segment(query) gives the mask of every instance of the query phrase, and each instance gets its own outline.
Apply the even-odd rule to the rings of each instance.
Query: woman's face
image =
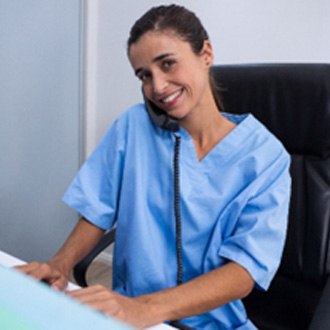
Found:
[[[129,58],[136,75],[142,82],[144,92],[146,97],[171,116],[180,120],[194,112],[207,103],[210,96],[209,69],[213,62],[213,55],[212,48],[209,42],[205,41],[203,50],[198,55],[193,52],[189,43],[182,40],[171,31],[163,32],[150,31],[146,33],[135,43],[131,45],[129,52]]]

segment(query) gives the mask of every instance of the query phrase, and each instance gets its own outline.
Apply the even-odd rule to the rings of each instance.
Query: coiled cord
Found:
[[[177,268],[177,285],[183,284],[183,271],[182,248],[182,228],[180,206],[180,176],[179,165],[180,147],[181,137],[175,136],[174,164],[174,210],[175,216],[176,238],[176,246]],[[175,320],[170,322],[170,326],[171,325],[178,329],[183,330],[194,330],[194,329],[182,323],[181,324],[179,320]]]
[[[176,239],[176,246],[177,268],[177,283],[178,285],[182,284],[183,280],[183,272],[182,249],[182,226],[181,222],[180,201],[180,176],[179,165],[180,147],[181,137],[175,135],[174,165],[174,211],[175,217]]]

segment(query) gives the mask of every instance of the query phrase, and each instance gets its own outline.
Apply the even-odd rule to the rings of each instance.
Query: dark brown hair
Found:
[[[131,45],[137,42],[146,32],[153,31],[162,31],[169,30],[173,31],[183,40],[189,43],[193,51],[197,55],[199,55],[203,48],[205,40],[209,40],[208,34],[198,17],[195,14],[184,7],[172,4],[174,5],[153,7],[137,20],[131,29],[127,43],[127,51],[129,52]],[[219,110],[223,110],[223,105],[220,94],[221,89],[213,77],[212,70],[210,70],[210,81],[211,89]]]

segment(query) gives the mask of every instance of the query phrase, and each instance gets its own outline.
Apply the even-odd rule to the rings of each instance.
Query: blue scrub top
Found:
[[[180,205],[182,222],[183,280],[187,281],[217,268],[231,260],[243,266],[251,275],[260,289],[267,289],[279,265],[285,240],[290,192],[289,156],[279,141],[258,121],[251,114],[243,115],[223,114],[237,126],[200,161],[197,156],[192,138],[183,128],[174,133],[155,126],[151,121],[143,104],[131,108],[114,123],[103,139],[82,167],[65,194],[64,201],[92,223],[104,229],[108,229],[117,226],[113,271],[113,287],[115,291],[128,296],[136,296],[175,286],[177,273],[173,187],[173,164],[175,136],[181,136],[180,159]],[[247,318],[243,304],[238,300],[206,313],[183,320],[196,329],[256,329]]]

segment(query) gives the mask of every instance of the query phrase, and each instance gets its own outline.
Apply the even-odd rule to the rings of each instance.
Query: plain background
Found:
[[[48,259],[62,243],[77,220],[77,215],[61,202],[61,196],[79,167],[82,157],[82,132],[81,117],[82,111],[81,96],[81,4],[79,0],[0,0],[0,181],[0,249],[28,261],[33,259],[42,260]]]

